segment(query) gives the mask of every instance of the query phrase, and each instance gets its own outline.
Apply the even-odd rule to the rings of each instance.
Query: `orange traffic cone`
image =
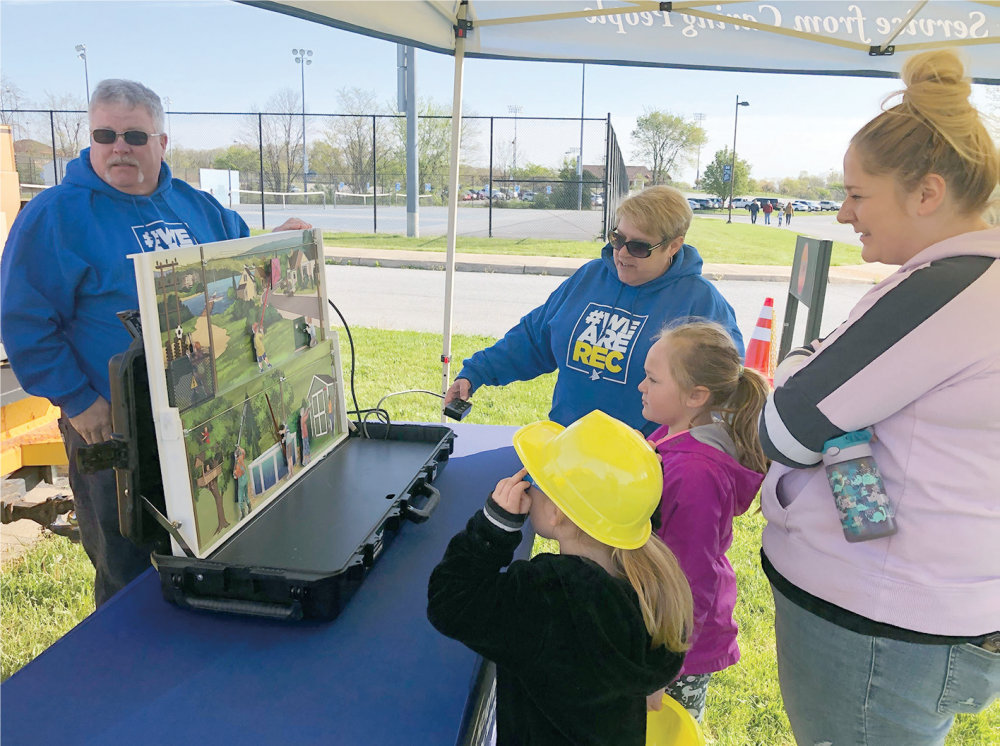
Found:
[[[774,303],[773,298],[769,297],[765,300],[752,336],[747,346],[744,365],[759,372],[771,383],[773,374],[772,365]]]

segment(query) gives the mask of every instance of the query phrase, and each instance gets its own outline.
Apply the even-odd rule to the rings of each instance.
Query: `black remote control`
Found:
[[[472,403],[466,400],[457,398],[444,407],[443,411],[445,415],[454,420],[461,421],[472,407]]]

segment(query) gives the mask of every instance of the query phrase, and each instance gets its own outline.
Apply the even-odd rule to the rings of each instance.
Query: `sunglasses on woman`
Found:
[[[114,144],[120,136],[129,145],[135,147],[140,147],[147,144],[149,137],[157,137],[166,133],[157,133],[149,134],[145,132],[136,130],[131,130],[121,133],[119,133],[109,128],[100,128],[92,131],[92,137],[95,142],[99,144],[108,145]]]
[[[643,241],[626,241],[624,236],[620,235],[617,230],[611,230],[608,235],[610,243],[615,250],[619,250],[624,247],[630,255],[636,258],[648,258],[654,249],[658,248],[668,243],[670,239],[666,239],[654,245]]]

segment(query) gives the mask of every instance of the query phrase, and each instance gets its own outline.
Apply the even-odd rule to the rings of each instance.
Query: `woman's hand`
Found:
[[[654,711],[660,711],[663,707],[663,699],[665,695],[665,688],[660,689],[646,697],[647,712]]]
[[[446,406],[456,399],[468,400],[471,396],[471,384],[469,380],[464,378],[458,378],[449,388],[446,393],[443,402],[442,407]]]
[[[503,509],[512,514],[527,514],[531,506],[531,498],[527,493],[530,484],[522,479],[527,473],[526,469],[522,469],[511,477],[499,481],[492,495],[493,500]]]

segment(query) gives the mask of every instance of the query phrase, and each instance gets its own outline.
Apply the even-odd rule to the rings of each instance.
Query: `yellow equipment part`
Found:
[[[61,411],[46,400],[38,397],[27,397],[7,404],[0,409],[0,474],[6,475],[24,466],[66,465],[68,460],[57,422]]]

